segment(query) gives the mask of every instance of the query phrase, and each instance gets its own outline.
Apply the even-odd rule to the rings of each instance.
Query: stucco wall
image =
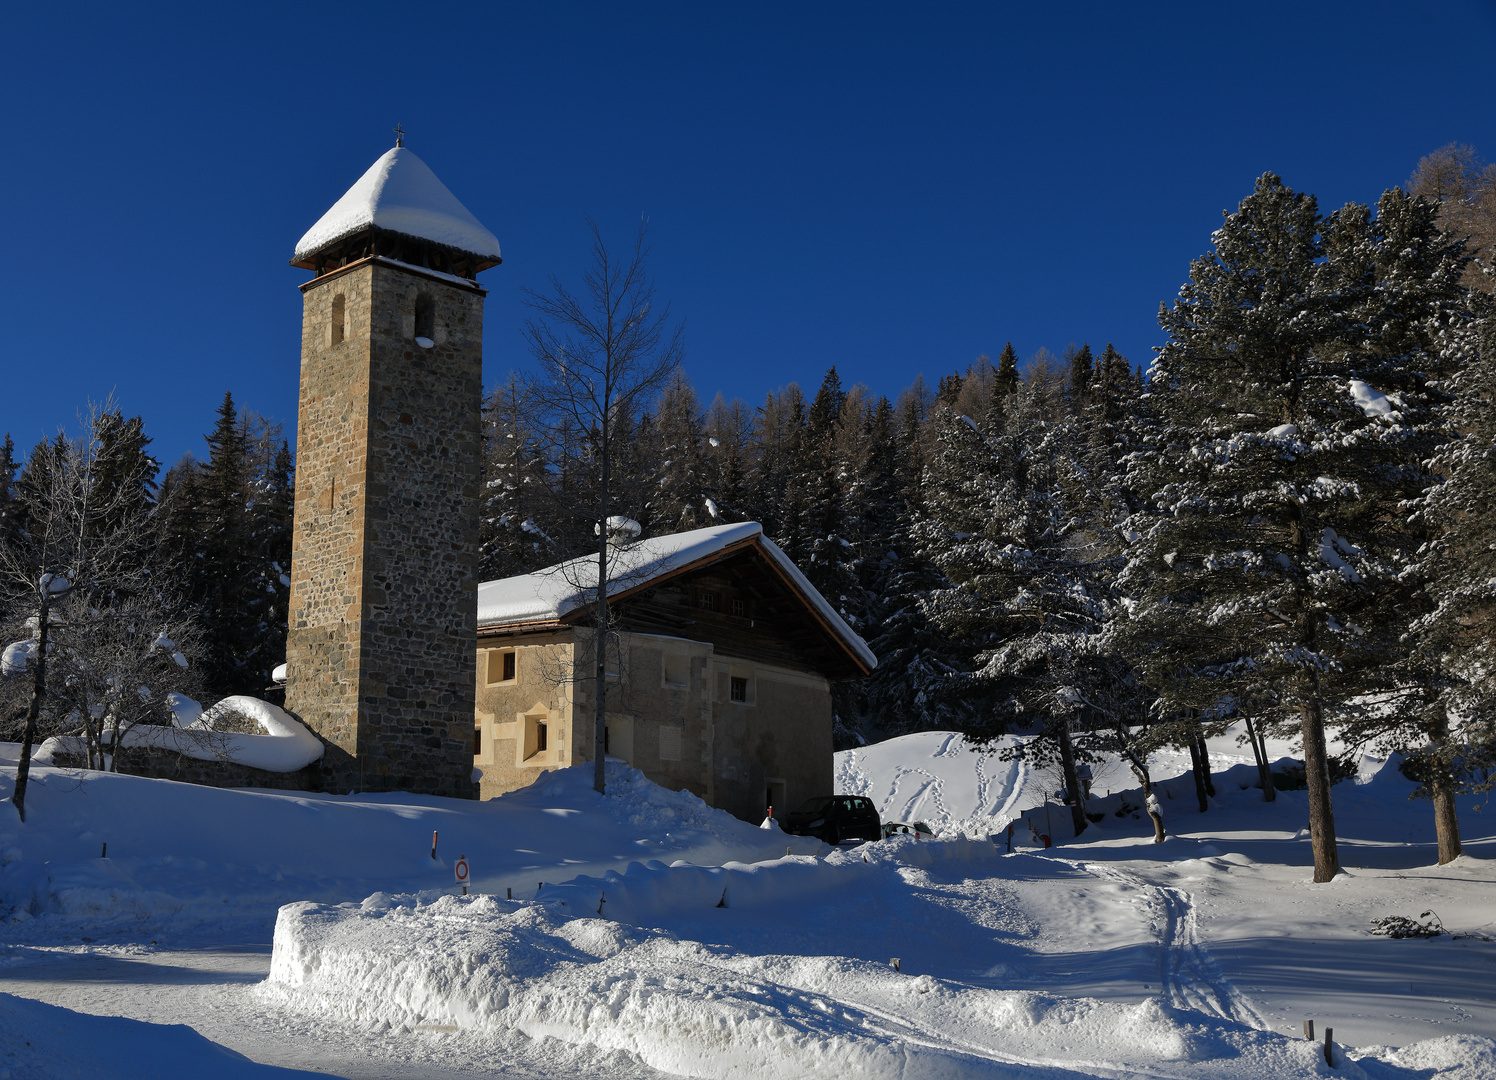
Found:
[[[776,814],[786,813],[813,796],[833,794],[832,702],[829,683],[820,676],[766,664],[716,657],[713,662],[713,712],[716,736],[714,804],[748,821],[760,820],[767,806],[770,781],[776,782]],[[731,679],[735,676],[747,679],[747,702],[731,700]]]
[[[717,655],[711,644],[674,637],[640,634],[619,634],[620,655],[610,660],[608,715],[610,755],[624,759],[655,782],[673,790],[686,788],[714,805],[755,823],[762,818],[771,783],[775,784],[776,810],[782,814],[812,796],[833,793],[832,708],[829,682],[813,673]],[[478,722],[484,733],[477,764],[483,769],[482,797],[489,798],[534,782],[545,770],[594,760],[591,631],[580,629],[556,634],[483,641],[479,653]],[[516,740],[524,725],[516,716],[544,707],[563,723],[569,744],[552,759],[525,759]],[[511,683],[487,683],[487,651],[515,650],[516,677]],[[744,678],[747,701],[732,701],[732,678]],[[562,670],[573,673],[569,683],[556,677]]]
[[[572,764],[572,676],[574,647],[567,635],[552,635],[524,639],[482,642],[478,651],[475,718],[479,736],[479,751],[473,760],[481,770],[480,798],[490,798],[528,785],[545,772]],[[541,753],[534,746],[536,721],[543,719],[547,727],[547,749]],[[515,655],[513,680],[502,680],[502,655],[509,651]]]

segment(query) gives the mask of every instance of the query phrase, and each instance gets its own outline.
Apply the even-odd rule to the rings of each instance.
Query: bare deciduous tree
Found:
[[[101,432],[118,411],[108,402],[92,408],[80,440],[56,439],[35,451],[46,459],[29,463],[24,526],[0,549],[0,595],[26,637],[5,649],[3,697],[26,699],[13,804],[24,822],[30,756],[38,735],[75,729],[84,737],[89,764],[102,764],[105,741],[117,748],[128,729],[146,718],[165,722],[167,695],[197,689],[185,655],[197,633],[191,616],[169,598],[167,583],[148,569],[152,533],[149,510],[129,486],[110,483]]]
[[[1439,224],[1444,230],[1467,240],[1467,249],[1476,259],[1466,268],[1463,284],[1472,289],[1491,291],[1492,279],[1482,271],[1496,259],[1496,164],[1487,164],[1470,145],[1450,143],[1423,157],[1405,187],[1410,194],[1423,197],[1439,205]]]
[[[642,221],[631,248],[623,258],[610,253],[595,222],[587,220],[592,237],[592,262],[577,293],[553,276],[549,294],[529,292],[528,303],[536,315],[527,323],[526,334],[538,369],[527,382],[527,393],[538,415],[554,433],[564,433],[575,447],[564,465],[571,475],[552,477],[548,486],[572,522],[592,522],[596,545],[596,577],[579,583],[590,595],[595,630],[592,662],[595,669],[595,788],[604,791],[608,610],[609,581],[619,576],[620,548],[616,543],[614,483],[616,467],[633,420],[667,383],[683,360],[683,327],[670,321],[668,304],[656,307],[654,286],[647,274],[647,224]]]

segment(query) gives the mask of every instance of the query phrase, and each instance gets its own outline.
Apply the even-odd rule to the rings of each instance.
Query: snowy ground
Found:
[[[1301,793],[1264,805],[1230,739],[1213,748],[1220,796],[1200,815],[1187,779],[1163,784],[1170,841],[1153,846],[1148,822],[1124,808],[1127,773],[1098,768],[1095,789],[1104,820],[1073,840],[1059,808],[1037,809],[1056,780],[972,751],[955,737],[932,732],[838,756],[838,789],[871,794],[887,819],[926,820],[952,840],[899,840],[839,851],[740,823],[620,772],[614,797],[598,799],[579,769],[484,805],[402,796],[336,798],[233,792],[59,770],[38,770],[26,827],[0,809],[0,1078],[66,1075],[286,1075],[273,1065],[361,1077],[951,1076],[1496,1078],[1496,946],[1495,835],[1474,805],[1461,805],[1468,856],[1435,868],[1429,806],[1406,801],[1411,785],[1376,761],[1334,792],[1346,874],[1328,886],[1312,886]],[[1461,938],[1391,940],[1367,934],[1370,918],[1433,909]],[[1337,1069],[1299,1035],[1304,1018],[1334,1027]],[[483,895],[452,897],[451,861],[467,854]],[[1041,821],[1060,845],[1036,849],[1024,821]],[[1002,826],[1024,810],[1010,856]],[[0,768],[0,796],[14,771]]]

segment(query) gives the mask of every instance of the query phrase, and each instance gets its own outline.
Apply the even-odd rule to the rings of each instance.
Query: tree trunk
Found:
[[[117,773],[121,750],[121,733],[118,710],[113,710],[111,714],[111,724],[110,753],[106,771]]]
[[[1454,793],[1441,776],[1435,782],[1432,796],[1438,846],[1438,864],[1444,865],[1459,857],[1462,852]]]
[[[1204,780],[1199,741],[1193,733],[1187,736],[1186,741],[1191,759],[1191,773],[1197,798],[1199,812],[1203,814],[1207,812],[1209,808],[1206,786]]]
[[[24,802],[29,778],[30,757],[35,736],[41,703],[46,694],[46,661],[49,637],[49,623],[50,591],[45,580],[42,586],[38,615],[39,629],[39,644],[34,673],[32,693],[22,740],[15,784],[12,801],[23,824],[25,820]]]
[[[1199,753],[1199,758],[1201,773],[1205,790],[1208,796],[1214,798],[1217,794],[1213,781],[1211,768],[1209,763],[1208,748],[1203,733],[1197,729],[1196,736]]]
[[[1259,736],[1249,714],[1242,713],[1245,722],[1249,742],[1252,748],[1259,775],[1260,782],[1264,793],[1264,802],[1275,802],[1276,791],[1272,781],[1270,765],[1266,756],[1265,744],[1259,741]]]
[[[608,426],[612,419],[605,402],[601,447],[598,528],[599,532],[596,625],[594,644],[596,666],[595,693],[594,788],[600,794],[605,793],[606,719],[607,680],[606,675],[606,653],[608,606],[608,580],[609,532],[608,528],[609,438]]]
[[[1074,834],[1078,837],[1086,828],[1088,824],[1084,810],[1084,801],[1076,768],[1073,745],[1070,737],[1068,719],[1060,719],[1059,724],[1058,740],[1065,783],[1072,800],[1070,809],[1074,826]]]
[[[1164,824],[1157,799],[1153,795],[1153,787],[1149,770],[1146,761],[1133,748],[1125,728],[1118,728],[1119,744],[1123,755],[1141,784],[1145,800],[1145,809],[1155,829],[1154,843],[1162,843],[1166,838]]]
[[[1314,859],[1314,882],[1319,883],[1330,882],[1340,871],[1331,802],[1331,791],[1322,707],[1317,695],[1312,695],[1300,707],[1311,837]]]
[[[1433,803],[1438,849],[1438,864],[1444,865],[1459,857],[1462,851],[1454,796],[1455,780],[1445,754],[1449,737],[1447,718],[1440,708],[1430,730],[1435,747],[1432,772],[1429,783]]]

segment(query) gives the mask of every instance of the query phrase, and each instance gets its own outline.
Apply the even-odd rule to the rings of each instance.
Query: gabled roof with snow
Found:
[[[292,261],[305,260],[320,250],[370,225],[438,244],[497,262],[500,258],[499,241],[460,202],[423,161],[406,148],[397,146],[380,157],[298,242]]]
[[[830,634],[869,672],[877,665],[876,656],[776,544],[763,535],[759,522],[744,522],[643,539],[611,551],[608,587],[610,601],[659,583],[665,579],[750,546],[762,554],[794,593],[798,594]],[[530,624],[565,623],[592,607],[597,587],[597,555],[591,554],[528,574],[479,584],[477,622],[479,629],[516,628]]]

